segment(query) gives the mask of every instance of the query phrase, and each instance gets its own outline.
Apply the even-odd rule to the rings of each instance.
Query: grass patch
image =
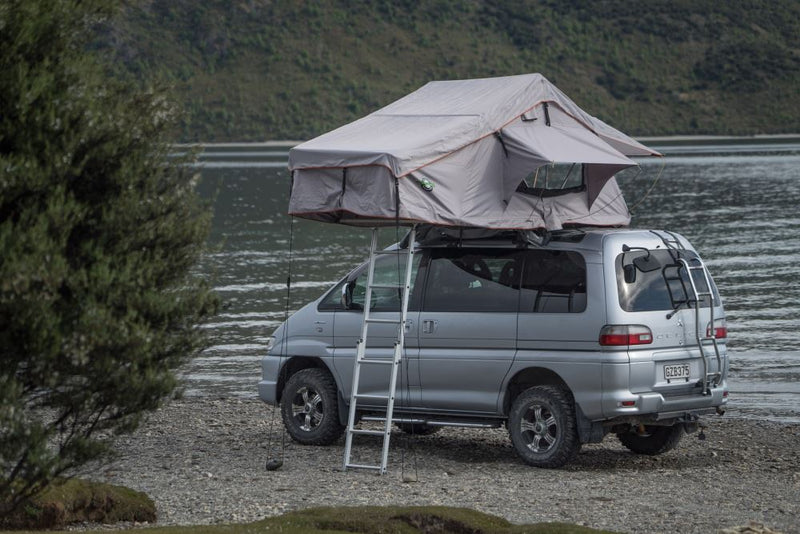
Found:
[[[0,519],[0,526],[4,528],[17,529],[60,529],[71,523],[81,522],[114,523],[122,521],[151,522],[156,520],[155,504],[146,494],[123,487],[77,479],[56,482],[29,503],[19,508],[9,517]]]
[[[287,514],[249,525],[255,532],[279,530],[288,533],[316,533],[353,532],[361,534],[482,534],[487,533],[510,534],[532,533],[541,534],[578,534],[603,532],[594,529],[561,523],[547,523],[532,525],[514,525],[499,517],[464,508],[428,506],[429,507],[364,507],[314,508]]]
[[[147,534],[252,534],[279,532],[283,534],[325,534],[348,533],[371,534],[582,534],[608,532],[575,525],[559,523],[545,523],[530,525],[514,525],[499,517],[464,508],[430,506],[426,507],[359,507],[313,508],[289,513],[248,524],[161,527],[146,529]]]

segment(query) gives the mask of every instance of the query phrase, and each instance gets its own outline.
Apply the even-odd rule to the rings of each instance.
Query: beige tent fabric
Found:
[[[345,224],[365,225],[422,222],[446,226],[526,229],[559,228],[566,224],[616,226],[629,224],[629,214],[612,175],[622,169],[636,164],[626,156],[660,155],[584,112],[539,73],[509,77],[433,82],[372,114],[295,147],[290,152],[289,165],[294,178],[289,210],[293,216]],[[556,163],[579,163],[583,165],[584,189],[555,196],[517,192],[521,181],[539,167]]]

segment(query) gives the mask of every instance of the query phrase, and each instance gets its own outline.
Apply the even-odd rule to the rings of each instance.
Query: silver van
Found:
[[[404,351],[392,418],[403,431],[426,435],[443,426],[507,427],[515,449],[524,462],[537,467],[560,467],[572,459],[583,443],[599,442],[611,432],[632,452],[654,455],[675,448],[684,433],[697,430],[700,415],[722,412],[728,399],[725,315],[716,286],[694,248],[681,235],[663,231],[591,228],[563,230],[540,235],[522,232],[481,232],[474,236],[434,229],[420,236],[413,258]],[[275,331],[262,365],[261,400],[280,407],[285,427],[293,439],[302,444],[328,445],[342,437],[347,420],[355,357],[365,302],[366,264],[359,266],[318,299],[299,310]],[[370,333],[371,357],[392,359],[397,326],[374,324]],[[400,305],[398,290],[387,288],[372,291],[371,317],[396,315]],[[388,383],[381,371],[363,368],[358,386],[365,397],[386,395]],[[400,280],[406,265],[389,253],[377,260],[373,280]],[[359,417],[374,417],[386,411],[386,401],[358,402]]]

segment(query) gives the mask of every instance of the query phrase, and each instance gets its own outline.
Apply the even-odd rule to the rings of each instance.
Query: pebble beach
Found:
[[[342,471],[343,440],[329,447],[300,446],[284,435],[279,413],[256,399],[191,397],[171,402],[151,415],[135,433],[119,439],[117,459],[87,474],[94,479],[143,491],[156,501],[159,525],[182,525],[250,522],[289,511],[322,506],[393,505],[439,505],[465,507],[500,516],[514,523],[566,522],[627,533],[710,533],[754,522],[784,533],[800,533],[800,425],[709,416],[704,441],[695,434],[686,435],[676,450],[654,458],[632,454],[611,434],[602,443],[585,445],[575,460],[559,470],[529,468],[516,457],[505,429],[445,428],[433,435],[409,437],[399,431],[393,434],[388,475],[359,470]],[[361,437],[355,450],[368,463],[379,462],[380,438]],[[276,471],[265,470],[266,460],[283,457],[283,465]]]

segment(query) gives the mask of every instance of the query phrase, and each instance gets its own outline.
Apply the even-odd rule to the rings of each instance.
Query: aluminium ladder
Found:
[[[691,258],[692,265],[686,258],[673,256],[678,265],[683,267],[686,271],[691,295],[687,290],[679,274],[677,279],[681,284],[689,302],[694,302],[695,328],[695,337],[703,363],[703,395],[710,395],[710,385],[718,385],[722,377],[722,361],[715,331],[715,318],[713,286],[708,271],[700,257]],[[659,237],[668,249],[679,253],[686,250],[676,235],[671,232],[667,231],[669,238],[662,235],[655,231],[650,231]],[[707,329],[701,320],[701,305],[706,298],[708,303],[709,317]],[[701,273],[705,286],[705,291],[699,290],[693,275],[696,271]],[[708,359],[715,358],[717,363],[717,372],[709,373]],[[670,294],[669,279],[664,275]],[[710,348],[714,350],[706,352]]]
[[[703,395],[711,395],[709,384],[717,385],[721,379],[722,373],[722,364],[715,330],[714,297],[710,278],[703,262],[698,258],[694,259],[695,264],[691,266],[686,259],[680,258],[680,262],[686,270],[695,303],[695,336],[703,361]],[[701,323],[701,305],[702,299],[708,299],[709,318],[708,327]],[[707,291],[699,291],[693,275],[694,271],[699,271],[702,275]],[[708,373],[708,361],[710,357],[715,357],[717,362],[717,373]],[[706,350],[710,346],[714,351],[707,354]]]
[[[352,381],[343,468],[357,468],[377,470],[381,475],[386,473],[398,372],[404,351],[407,317],[415,239],[416,225],[410,230],[407,248],[391,250],[378,250],[378,228],[373,228],[372,232],[361,333],[356,349]],[[368,336],[370,324],[396,324],[397,334],[391,359],[382,359],[371,357],[368,353]],[[380,465],[351,463],[351,457],[353,438],[358,435],[371,435],[382,436],[383,444]],[[405,256],[405,267],[404,280],[396,284],[375,284],[374,279],[375,263],[378,257],[387,254]],[[371,318],[372,289],[398,289],[401,304],[397,319]],[[386,400],[386,416],[383,430],[369,430],[356,428],[358,413],[358,402],[363,401]],[[387,395],[368,395],[360,393],[359,389],[362,366],[388,366]]]

